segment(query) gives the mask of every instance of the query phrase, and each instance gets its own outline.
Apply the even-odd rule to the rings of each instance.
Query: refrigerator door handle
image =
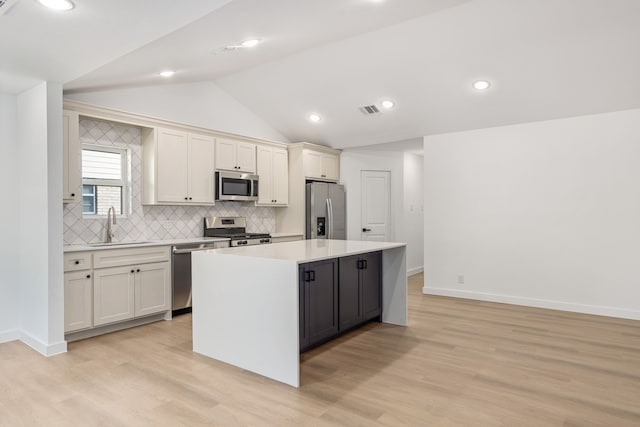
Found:
[[[333,210],[332,199],[330,198],[329,197],[330,215],[331,220],[330,227],[330,237],[328,238],[333,239],[334,237],[334,219]]]
[[[333,221],[333,215],[331,203],[331,199],[327,197],[326,201],[327,215],[328,220],[327,229],[327,239],[332,239]]]
[[[333,239],[335,236],[335,232],[334,227],[335,229],[334,218],[333,203],[331,198],[329,198],[329,203],[331,211],[331,227],[330,231],[331,235],[330,239]]]

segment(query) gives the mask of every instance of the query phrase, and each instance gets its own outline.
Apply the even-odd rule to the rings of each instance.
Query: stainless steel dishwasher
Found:
[[[175,245],[172,248],[172,310],[174,315],[190,312],[192,305],[192,271],[191,256],[192,252],[196,251],[229,247],[229,240],[216,241]]]

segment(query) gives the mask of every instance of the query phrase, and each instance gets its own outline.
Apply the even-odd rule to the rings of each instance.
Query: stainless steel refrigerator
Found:
[[[322,182],[306,183],[306,233],[305,235],[307,239],[331,239],[346,240],[346,200],[344,186],[339,184],[326,183]]]

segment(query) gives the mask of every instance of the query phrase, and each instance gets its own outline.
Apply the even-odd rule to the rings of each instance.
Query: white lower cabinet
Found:
[[[134,317],[134,277],[135,271],[133,267],[117,267],[95,270],[94,285],[94,325],[97,326],[124,320],[131,319]]]
[[[93,278],[90,270],[70,272],[64,274],[64,329],[65,333],[76,331],[93,327]]]
[[[95,270],[94,285],[94,325],[96,326],[167,311],[170,307],[170,269],[168,261],[148,264],[107,268]]]
[[[171,307],[170,295],[169,291],[171,286],[170,279],[169,263],[164,262],[144,265],[136,269],[134,285],[135,290],[134,294],[134,316],[143,316],[160,312],[166,311]]]
[[[126,321],[140,317],[166,312],[171,309],[171,280],[170,249],[167,245],[145,248],[111,249],[92,252],[78,252],[65,255],[65,333],[73,332],[109,324]],[[84,266],[86,270],[74,271]]]

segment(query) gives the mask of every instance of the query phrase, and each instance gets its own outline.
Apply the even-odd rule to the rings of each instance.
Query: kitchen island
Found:
[[[338,266],[338,261],[365,254],[380,253],[381,313],[382,322],[407,326],[407,301],[406,248],[404,243],[332,240],[304,240],[276,244],[211,250],[194,253],[192,257],[193,297],[193,351],[296,387],[300,386],[300,336],[302,321],[300,291],[300,283],[305,280],[301,266],[331,260]]]

